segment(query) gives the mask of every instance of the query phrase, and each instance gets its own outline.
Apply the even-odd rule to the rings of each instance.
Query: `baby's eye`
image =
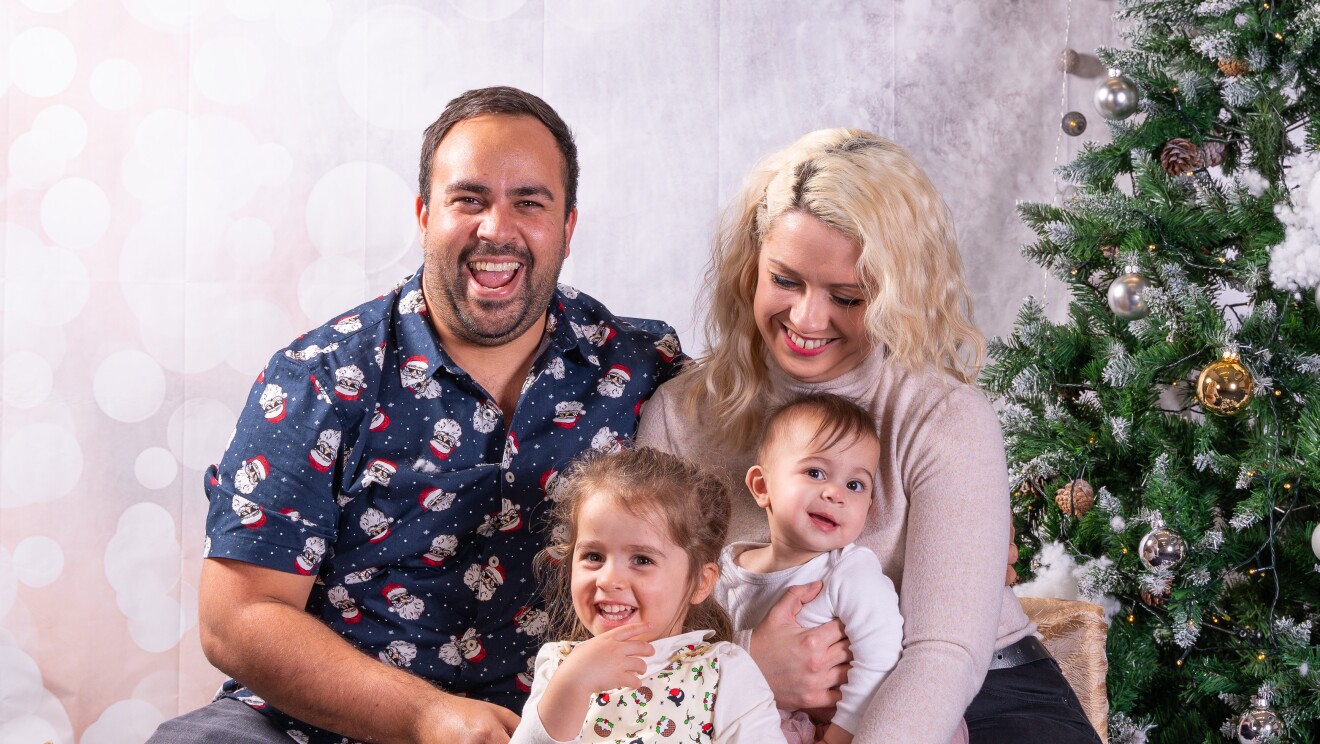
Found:
[[[812,467],[813,468],[808,468],[803,472],[810,478],[819,480],[824,478],[824,472],[818,468]]]
[[[780,275],[771,273],[771,279],[777,286],[788,289],[797,288],[798,283]]]
[[[859,480],[852,480],[847,483],[846,487],[850,490],[858,493],[862,493],[866,491],[866,484]]]

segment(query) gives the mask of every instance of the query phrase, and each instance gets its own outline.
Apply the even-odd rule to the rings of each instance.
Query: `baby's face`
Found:
[[[748,484],[758,504],[767,510],[772,541],[780,551],[815,555],[837,549],[855,541],[861,532],[872,500],[875,473],[880,455],[879,443],[871,436],[840,442],[823,450],[811,439],[816,429],[815,421],[804,420],[782,428],[764,452],[763,462],[748,472]]]

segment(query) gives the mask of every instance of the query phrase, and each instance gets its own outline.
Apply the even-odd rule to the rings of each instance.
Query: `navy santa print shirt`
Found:
[[[205,475],[209,507],[205,556],[243,561],[282,571],[317,576],[306,609],[370,656],[433,681],[445,689],[519,710],[529,686],[531,666],[546,622],[531,569],[532,557],[547,543],[546,521],[562,468],[584,450],[614,451],[632,436],[644,403],[684,362],[675,333],[666,324],[616,318],[595,300],[561,284],[551,302],[545,340],[526,380],[508,430],[496,402],[446,356],[425,309],[419,272],[394,290],[301,337],[273,357],[252,388],[224,458]],[[267,713],[301,741],[340,741],[284,715],[232,680],[222,692]]]

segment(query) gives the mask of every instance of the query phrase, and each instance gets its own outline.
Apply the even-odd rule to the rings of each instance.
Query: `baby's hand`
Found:
[[[592,693],[623,687],[636,687],[645,669],[644,658],[654,653],[652,645],[635,637],[651,628],[650,623],[633,623],[610,630],[577,645],[560,666],[553,681],[569,685],[581,692],[584,697]]]

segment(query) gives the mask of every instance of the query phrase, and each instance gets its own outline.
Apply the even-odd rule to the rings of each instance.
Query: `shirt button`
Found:
[[[515,474],[511,471],[505,471],[505,481],[510,484],[513,484],[515,480]]]

